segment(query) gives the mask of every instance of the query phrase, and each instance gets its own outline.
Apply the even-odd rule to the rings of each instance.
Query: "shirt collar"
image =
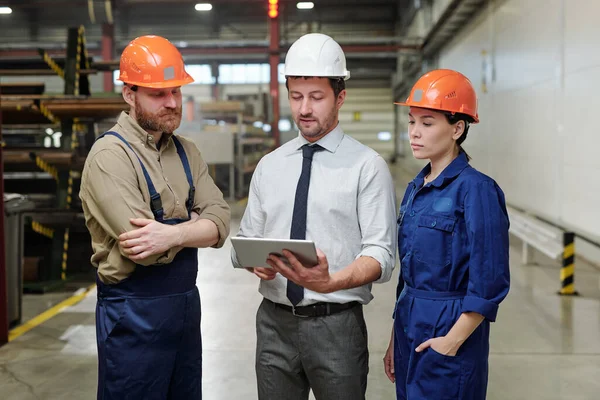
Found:
[[[301,133],[299,133],[295,143],[292,148],[289,154],[293,154],[300,149],[307,144],[317,144],[319,145],[331,153],[335,153],[342,141],[345,135],[342,129],[339,124],[331,131],[323,137],[314,143],[309,142]]]
[[[448,182],[452,180],[462,172],[462,171],[469,166],[466,153],[461,151],[457,157],[449,164],[435,180],[431,182],[431,185],[435,187],[442,187]],[[413,181],[418,187],[422,185],[426,176],[430,173],[431,165],[429,162],[420,172]]]
[[[124,136],[129,140],[134,139],[140,140],[145,145],[150,146],[153,148],[158,149],[158,147],[154,140],[154,137],[143,129],[126,111],[122,111],[118,119],[117,124],[121,126],[123,129]],[[163,138],[161,139],[162,145],[160,146],[160,150],[164,150],[168,147],[172,134],[167,134],[163,133]]]

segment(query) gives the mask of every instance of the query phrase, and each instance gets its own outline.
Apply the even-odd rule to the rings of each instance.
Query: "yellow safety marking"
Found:
[[[560,273],[560,277],[561,281],[564,281],[565,279],[574,275],[574,264],[571,264],[571,265],[561,268]]]
[[[72,296],[51,308],[19,326],[9,331],[9,341],[12,341],[22,335],[55,316],[63,310],[78,303],[86,297],[87,295],[96,285],[95,284],[86,288],[84,292]]]
[[[560,290],[560,293],[563,294],[573,294],[575,293],[574,284],[570,284]]]
[[[51,58],[47,52],[44,52],[43,58],[44,60],[51,69],[58,75],[62,78],[64,78],[64,70]]]
[[[90,66],[88,54],[86,43],[85,33],[85,29],[82,25],[80,28],[80,31],[82,43],[84,47],[84,55],[85,67],[86,69],[90,69]]]
[[[55,180],[58,180],[58,173],[57,169],[49,164],[37,155],[35,159],[36,164],[39,168],[45,172],[49,173]]]
[[[64,234],[63,251],[61,269],[61,278],[63,281],[66,280],[67,263],[68,257],[69,235],[69,230],[67,227]]]
[[[40,222],[33,221],[32,224],[32,229],[33,231],[49,238],[52,239],[54,235],[54,229],[46,227],[39,223]]]
[[[566,246],[565,246],[563,254],[563,258],[566,259],[574,255],[575,253],[575,247],[574,243],[573,243]]]
[[[42,115],[54,123],[60,123],[60,120],[52,114],[48,108],[43,104],[40,104],[39,108]]]
[[[66,280],[66,275],[68,259],[69,233],[68,227],[65,231],[63,239],[63,249],[61,269],[61,278],[63,281]],[[67,188],[66,205],[66,209],[70,209],[72,201],[73,185],[74,179],[74,171],[70,170],[69,175]],[[76,131],[79,119],[75,118],[72,126],[71,141],[71,148],[73,151],[76,147],[76,137],[77,139]]]

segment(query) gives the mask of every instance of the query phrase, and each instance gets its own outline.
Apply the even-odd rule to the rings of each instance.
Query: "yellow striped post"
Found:
[[[575,236],[573,232],[565,232],[563,235],[563,260],[560,273],[561,285],[560,295],[578,295],[578,293],[575,289],[574,279],[575,261]]]

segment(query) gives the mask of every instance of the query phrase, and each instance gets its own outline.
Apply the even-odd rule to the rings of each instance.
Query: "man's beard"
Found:
[[[135,111],[137,122],[143,130],[171,134],[178,128],[181,122],[182,112],[182,108],[181,106],[176,109],[166,109],[157,114],[146,112],[141,106],[136,98]]]
[[[309,129],[302,130],[300,122],[300,118],[315,118],[311,115],[303,115],[299,114],[295,121],[295,122],[303,136],[310,138],[318,137],[331,130],[336,121],[337,115],[335,105],[329,114],[321,121],[316,119],[313,127]]]

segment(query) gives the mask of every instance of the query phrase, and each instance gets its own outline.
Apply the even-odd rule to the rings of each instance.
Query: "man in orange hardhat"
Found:
[[[207,166],[194,143],[172,133],[181,123],[182,109],[181,86],[194,81],[186,72],[181,54],[168,40],[158,36],[144,36],[135,39],[124,49],[120,62],[120,80],[124,82],[123,96],[131,111],[122,113],[114,127],[99,137],[88,155],[83,172],[80,195],[94,253],[91,260],[97,271],[98,298],[96,320],[99,368],[98,399],[201,399],[202,356],[200,322],[201,312],[196,280],[198,267],[197,248],[222,246],[229,233],[230,209],[208,173]]]

